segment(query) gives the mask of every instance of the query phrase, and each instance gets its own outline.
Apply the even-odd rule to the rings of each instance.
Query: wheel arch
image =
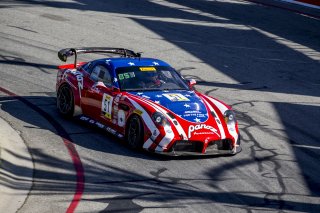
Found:
[[[142,124],[144,133],[145,131],[145,123],[142,118],[141,115],[140,115],[137,113],[134,112],[130,114],[126,120],[125,127],[125,134],[126,136],[127,132],[129,125],[128,125],[130,120],[131,120],[133,116],[137,116]]]
[[[75,89],[73,85],[69,85],[71,84],[69,83],[65,81],[66,82],[62,82],[59,86],[57,90],[57,94],[59,90],[62,86],[68,86],[72,92],[73,97],[73,101],[74,107],[73,117],[79,115],[84,114],[82,113],[81,102],[81,98],[79,92],[82,92],[80,91],[75,91],[78,89]]]
[[[142,127],[141,132],[142,130],[142,136],[141,147],[138,148],[143,148],[143,145],[145,141],[145,137],[146,127],[145,122],[144,122],[142,117],[139,114],[135,113],[131,113],[126,121],[125,130],[125,137],[127,141],[129,126],[130,122],[132,118],[136,116],[139,120]]]
[[[56,94],[56,105],[60,113],[63,117],[68,118],[73,117],[74,113],[74,93],[72,89],[69,84],[66,83],[61,83],[57,89]],[[71,108],[68,110],[64,112],[61,111],[61,103],[60,94],[61,92],[63,94],[65,92],[61,89],[65,88],[70,92],[68,92],[70,96]],[[66,97],[65,94],[64,95],[64,103],[66,99],[65,98]]]

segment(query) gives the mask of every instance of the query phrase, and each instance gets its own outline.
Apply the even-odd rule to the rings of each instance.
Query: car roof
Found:
[[[103,59],[99,59],[95,61],[99,62],[106,63],[107,66],[111,66],[115,69],[119,67],[141,66],[170,66],[170,65],[163,61],[158,59],[150,58],[105,58]]]

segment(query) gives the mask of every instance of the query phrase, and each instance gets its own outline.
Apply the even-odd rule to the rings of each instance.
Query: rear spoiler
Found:
[[[78,54],[91,53],[107,53],[116,54],[120,55],[124,57],[141,57],[141,53],[135,53],[134,51],[122,48],[99,47],[98,47],[85,47],[81,48],[69,48],[63,49],[58,52],[58,56],[61,61],[66,62],[68,57],[73,56],[74,54],[75,58],[74,63],[74,68],[76,68],[77,62],[77,56]]]

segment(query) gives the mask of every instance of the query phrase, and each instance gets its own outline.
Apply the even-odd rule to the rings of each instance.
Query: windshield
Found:
[[[188,86],[180,76],[173,68],[164,66],[155,66],[157,67],[149,66],[134,66],[130,67],[121,67],[116,69],[116,72],[119,84],[122,91],[127,91],[164,90],[189,90]]]

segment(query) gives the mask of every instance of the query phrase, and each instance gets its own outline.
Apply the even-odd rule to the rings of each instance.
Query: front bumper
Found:
[[[232,145],[230,143],[231,140],[227,140],[214,141],[210,143],[205,147],[203,147],[204,142],[200,142],[192,141],[194,142],[186,141],[176,141],[174,145],[166,152],[155,152],[158,154],[170,156],[209,156],[230,155],[234,155],[241,152],[242,150],[241,146],[240,145],[240,135],[237,140],[236,144]]]
[[[236,149],[236,152],[228,150],[222,150],[214,152],[213,151],[204,153],[194,152],[180,151],[162,152],[156,152],[157,154],[169,156],[217,156],[222,155],[220,156],[229,155],[234,155],[242,151],[242,149],[239,145]]]

